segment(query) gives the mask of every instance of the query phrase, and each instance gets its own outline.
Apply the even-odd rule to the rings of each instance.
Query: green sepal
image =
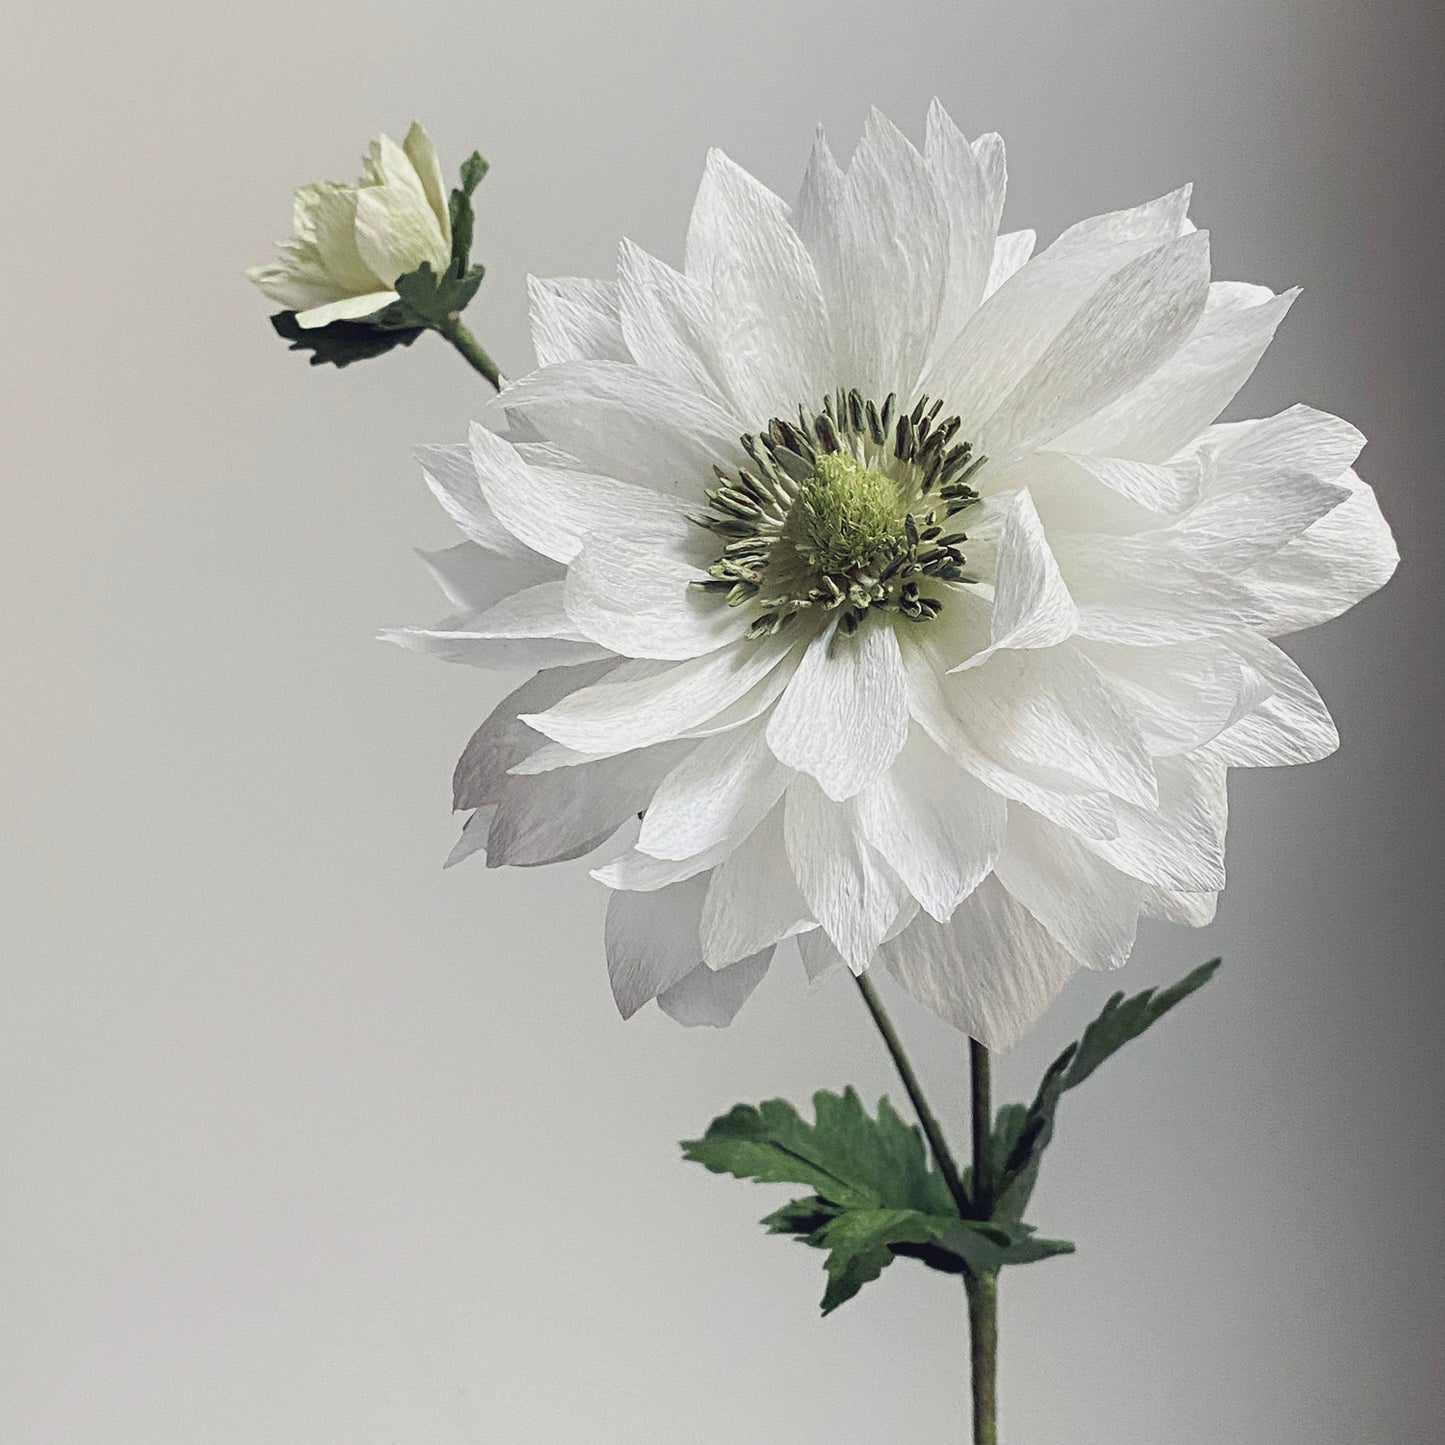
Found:
[[[489,169],[488,162],[475,150],[462,164],[460,171],[460,185],[451,191],[449,199],[449,210],[452,239],[451,270],[458,278],[468,273],[474,229],[474,213],[471,201],[472,195]]]
[[[1078,1041],[1063,1052],[1047,1070],[1033,1102],[1025,1109],[1018,1105],[1007,1106],[996,1115],[991,1146],[997,1184],[995,1218],[1021,1219],[1031,1197],[1044,1151],[1052,1139],[1058,1104],[1063,1093],[1081,1084],[1110,1057],[1212,978],[1222,961],[1216,958],[1196,969],[1179,982],[1161,990],[1150,989],[1128,998],[1121,992],[1112,996]]]
[[[384,320],[396,312],[396,306],[390,306],[375,316],[360,320],[341,320],[316,328],[301,328],[297,322],[295,311],[283,311],[272,315],[271,322],[278,335],[289,342],[291,351],[311,351],[310,365],[330,364],[340,367],[381,355],[398,346],[409,346],[425,328],[415,324],[398,324]]]
[[[400,299],[399,303],[414,325],[445,330],[474,297],[484,275],[485,268],[479,264],[459,275],[450,268],[439,277],[428,262],[424,262],[415,270],[396,279],[394,287]]]

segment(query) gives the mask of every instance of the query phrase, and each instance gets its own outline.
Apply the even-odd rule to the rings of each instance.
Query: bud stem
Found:
[[[472,367],[496,390],[501,390],[501,374],[496,364],[473,335],[457,316],[451,316],[446,323],[436,326],[437,332],[455,348]]]

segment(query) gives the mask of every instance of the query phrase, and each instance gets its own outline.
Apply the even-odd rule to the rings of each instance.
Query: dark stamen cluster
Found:
[[[899,413],[895,394],[878,405],[855,390],[840,389],[813,415],[800,407],[797,423],[774,418],[763,432],[740,439],[751,464],[731,474],[716,468],[718,484],[706,493],[713,512],[698,520],[724,541],[723,552],[695,588],[725,594],[729,606],[753,602],[762,609],[748,630],[752,638],[778,633],[806,609],[842,610],[839,625],[846,634],[856,631],[868,607],[894,611],[911,620],[927,621],[941,611],[941,600],[920,590],[924,584],[970,582],[961,545],[968,536],[963,530],[944,531],[946,522],[979,500],[968,480],[986,459],[957,437],[962,425],[955,415],[939,421],[943,402],[922,398],[909,412]]]

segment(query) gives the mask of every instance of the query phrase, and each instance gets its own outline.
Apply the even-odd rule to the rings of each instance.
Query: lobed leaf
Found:
[[[815,1123],[807,1123],[787,1101],[772,1100],[755,1107],[742,1104],[712,1122],[702,1140],[684,1141],[684,1156],[712,1170],[762,1182],[805,1184],[824,1200],[842,1209],[894,1208],[953,1214],[953,1206],[944,1181],[929,1162],[921,1132],[903,1121],[886,1099],[880,1101],[877,1118],[870,1117],[851,1086],[841,1096],[823,1090],[814,1095]]]
[[[996,1217],[1020,1219],[1032,1194],[1043,1153],[1053,1135],[1058,1104],[1063,1093],[1087,1080],[1106,1060],[1212,978],[1222,961],[1217,958],[1196,969],[1179,982],[1161,990],[1149,989],[1131,997],[1116,992],[1077,1042],[1064,1051],[1047,1070],[1032,1104],[1020,1114],[1021,1106],[1011,1105],[999,1111],[994,1128],[995,1168],[997,1172]]]

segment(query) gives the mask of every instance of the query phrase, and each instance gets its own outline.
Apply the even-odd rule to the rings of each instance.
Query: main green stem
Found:
[[[991,1218],[994,1201],[994,1183],[992,1165],[988,1147],[992,1125],[991,1088],[991,1062],[988,1048],[975,1039],[969,1038],[970,1055],[973,1197],[979,1219]]]
[[[998,1331],[997,1317],[998,1277],[996,1273],[966,1276],[970,1340],[974,1445],[997,1445],[997,1409],[996,1374]]]
[[[972,1195],[966,1190],[941,1129],[922,1092],[922,1088],[876,989],[866,975],[856,975],[856,982],[913,1105],[940,1172],[962,1217],[987,1221],[993,1214],[995,1183],[989,1151],[992,1121],[991,1100],[991,1060],[987,1047],[970,1038],[972,1150]],[[972,1400],[973,1445],[997,1445],[997,1321],[998,1273],[968,1273],[964,1275],[969,1317]]]
[[[997,1421],[998,1275],[994,1273],[968,1273],[965,1278],[969,1313],[974,1445],[997,1445]],[[992,1118],[991,1095],[991,1062],[988,1047],[970,1038],[970,1056],[973,1200],[977,1218],[991,1219],[995,1204],[995,1183],[989,1149]]]
[[[866,974],[855,975],[857,985],[890,1054],[914,1108],[944,1181],[961,1215],[966,1218],[971,1216],[972,1205],[942,1131],[923,1094],[920,1084],[889,1017],[871,981]]]
[[[501,384],[501,375],[497,365],[473,335],[457,316],[453,316],[444,324],[436,327],[438,334],[451,343],[464,359],[499,392]]]

